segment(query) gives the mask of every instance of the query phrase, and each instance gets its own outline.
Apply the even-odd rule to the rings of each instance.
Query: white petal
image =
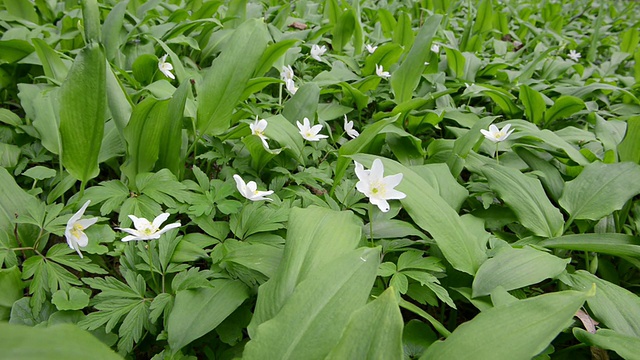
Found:
[[[480,132],[486,137],[491,137],[493,136],[491,132],[487,130],[481,129],[480,128]]]
[[[266,136],[262,135],[263,136],[259,136],[262,142],[265,149],[269,149],[269,146],[267,140],[268,138]]]
[[[144,239],[138,236],[130,235],[125,237],[120,241],[126,242],[134,240],[144,240]]]
[[[96,223],[99,219],[96,217],[93,218],[83,219],[77,221],[76,224],[79,224],[84,229],[85,229]]]
[[[150,222],[145,218],[139,218],[133,215],[128,215],[129,217],[133,222],[136,229],[142,229],[149,226],[150,224]]]
[[[137,237],[142,236],[142,235],[139,230],[128,228],[115,228],[121,231],[125,232]]]
[[[369,197],[371,193],[369,183],[366,181],[362,180],[356,183],[356,189],[363,194],[368,197]]]
[[[257,185],[256,182],[252,181],[251,181],[247,183],[247,191],[248,189],[247,195],[253,195],[257,189]]]
[[[380,159],[375,159],[372,164],[369,175],[369,181],[372,182],[377,182],[383,179],[384,167],[384,166]]]
[[[369,175],[369,171],[364,170],[364,166],[356,161],[354,161],[355,165],[355,172],[357,176],[360,181],[368,182]]]
[[[237,190],[244,196],[245,193],[246,195],[246,188],[247,188],[246,184],[242,178],[239,175],[235,174],[234,173],[233,177],[235,181],[237,186]]]
[[[501,132],[506,133],[507,133],[511,126],[511,124],[507,124],[502,128]]]
[[[162,224],[163,223],[167,220],[170,215],[169,213],[162,213],[155,218],[152,223],[154,229],[159,229]]]
[[[172,229],[177,228],[181,226],[181,224],[180,222],[176,222],[176,223],[169,224],[154,234],[155,235],[153,236],[158,235],[158,237],[167,231]]]
[[[499,130],[497,126],[493,124],[491,124],[489,128],[490,133],[494,136],[499,132]]]
[[[67,225],[72,224],[79,220],[83,215],[90,203],[90,200],[87,200],[79,210],[69,219]]]
[[[404,199],[406,196],[406,194],[400,191],[393,189],[387,189],[385,193],[385,199],[389,199],[393,200],[394,199]]]
[[[390,209],[390,207],[388,203],[385,199],[374,198],[370,198],[370,202],[375,205],[377,205],[381,212],[388,212]]]
[[[88,244],[88,238],[86,234],[83,232],[81,231],[79,232],[80,236],[76,238],[75,237],[76,242],[79,247],[86,247]]]
[[[305,128],[303,124],[302,124],[298,121],[296,121],[297,125],[297,126],[299,129],[301,133],[305,131]]]
[[[402,172],[397,174],[384,177],[382,181],[383,181],[387,188],[388,189],[392,189],[396,187],[402,180],[403,176]]]
[[[318,134],[323,128],[323,126],[319,124],[318,125],[314,125],[314,126],[310,128],[310,131],[314,134]]]

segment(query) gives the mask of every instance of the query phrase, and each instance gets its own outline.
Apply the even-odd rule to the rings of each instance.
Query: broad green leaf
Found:
[[[293,124],[297,122],[303,123],[303,120],[306,116],[312,123],[316,116],[317,106],[319,101],[320,89],[317,84],[313,83],[307,83],[301,86],[293,97],[284,104],[282,115]]]
[[[23,173],[22,175],[27,176],[35,180],[41,180],[51,178],[56,176],[56,171],[52,169],[42,166],[36,166],[31,168],[30,168],[24,172]]]
[[[549,239],[536,243],[536,245],[554,249],[559,249],[576,250],[601,253],[619,256],[628,256],[640,258],[640,238],[635,236],[612,233],[599,233],[597,234],[579,234],[565,235],[560,237]]]
[[[175,175],[180,178],[184,168],[182,152],[182,123],[185,106],[191,90],[190,81],[184,81],[178,88],[169,102],[166,117],[160,138],[160,143],[158,156],[158,160],[155,167],[157,169],[167,168]]]
[[[404,208],[419,227],[429,232],[448,261],[455,269],[474,275],[486,258],[484,247],[476,238],[476,234],[470,232],[457,213],[439,194],[427,181],[413,171],[392,160],[380,158],[384,166],[385,176],[399,173],[403,173],[403,179],[396,189],[403,192],[407,195],[405,199],[400,200]],[[380,157],[370,155],[359,154],[352,156],[352,159],[361,163],[369,169],[373,160]]]
[[[38,38],[34,38],[32,41],[37,54],[43,65],[43,69],[46,76],[57,81],[62,82],[66,77],[68,72],[68,68],[62,61],[58,53],[54,50],[44,41]]]
[[[535,124],[541,124],[543,120],[544,113],[546,108],[546,105],[542,96],[539,92],[533,89],[527,85],[525,84],[520,86],[519,99],[523,104],[525,108],[525,115],[527,119]]]
[[[332,44],[333,48],[336,53],[342,53],[345,45],[347,45],[353,35],[356,20],[352,9],[348,9],[342,13],[334,26],[333,33]]]
[[[496,117],[485,117],[481,119],[478,119],[474,116],[472,128],[457,139],[455,140],[452,152],[446,162],[454,178],[458,177],[464,168],[464,163],[466,158],[473,148],[475,144],[484,138],[479,129],[486,129],[494,121]]]
[[[393,287],[389,288],[376,299],[353,313],[339,342],[325,359],[401,359],[403,354],[402,343],[403,321]]]
[[[532,170],[541,172],[545,175],[539,179],[551,198],[556,201],[561,197],[565,184],[559,170],[549,162],[535,155],[534,152],[524,147],[514,147],[513,149],[520,158],[527,163],[527,164]]]
[[[400,12],[398,16],[397,22],[394,27],[393,38],[392,37],[393,42],[403,47],[404,51],[407,52],[411,49],[414,39],[414,35],[412,27],[410,15],[405,12]]]
[[[580,270],[568,276],[569,285],[576,290],[580,290],[591,288],[595,283],[596,291],[595,296],[587,299],[588,307],[593,313],[595,319],[607,327],[621,334],[640,338],[640,298],[635,294],[626,289],[601,279],[590,273],[584,270]]]
[[[640,354],[640,338],[634,336],[624,335],[609,329],[599,329],[593,334],[577,327],[572,329],[574,336],[581,342],[590,346],[595,346],[599,348],[614,351],[624,359],[632,359],[636,357]]]
[[[38,209],[41,205],[37,199],[20,188],[15,181],[13,176],[4,168],[0,167],[0,229],[4,230],[8,233],[14,234],[14,222],[16,218],[27,214],[30,209]]]
[[[638,30],[636,27],[632,27],[625,31],[622,35],[622,41],[620,46],[620,50],[629,54],[634,54],[640,40],[640,35]]]
[[[571,259],[563,259],[536,249],[526,247],[521,249],[513,249],[503,250],[494,257],[489,259],[482,264],[477,272],[473,282],[473,297],[477,297],[491,294],[492,291],[499,286],[508,291],[525,287],[526,286],[536,284],[547,278],[554,278],[563,272]]]
[[[126,10],[130,0],[125,0],[117,3],[109,12],[102,27],[102,43],[104,47],[106,59],[120,66],[119,54],[122,40],[121,37],[121,33],[123,30],[124,19]]]
[[[63,290],[59,290],[52,294],[52,303],[56,306],[58,310],[80,310],[86,307],[89,303],[90,294],[83,291],[75,287],[71,287],[67,291]]]
[[[35,24],[39,24],[39,18],[36,12],[32,2],[28,0],[11,0],[9,1],[4,1],[4,6],[8,13],[18,18]]]
[[[337,345],[352,313],[366,303],[374,281],[379,263],[380,248],[361,248],[346,252],[308,273],[305,279],[299,283],[274,317],[260,324],[249,342],[245,346],[244,359],[323,359]],[[311,261],[317,260],[311,257]]]
[[[424,62],[426,62],[431,54],[430,48],[433,37],[439,26],[442,19],[442,15],[431,15],[424,23],[416,39],[406,57],[398,69],[393,72],[390,81],[394,94],[396,103],[401,104],[411,99],[414,91],[419,83],[424,67]]]
[[[555,133],[549,130],[541,130],[532,123],[521,120],[512,120],[511,123],[518,126],[517,127],[520,136],[519,141],[527,144],[526,136],[530,136],[540,141],[539,142],[535,142],[536,146],[551,152],[556,152],[561,149],[569,158],[580,165],[586,165],[591,162],[574,146],[569,143]]]
[[[22,298],[24,285],[21,279],[21,273],[17,266],[6,269],[0,269],[0,289],[4,289],[0,293],[0,321],[5,321],[9,320],[10,312],[14,302]]]
[[[469,193],[465,187],[459,184],[451,174],[448,167],[444,164],[426,164],[428,165],[414,166],[410,168],[427,181],[454,210],[459,211],[463,203],[467,200]]]
[[[198,87],[198,96],[202,100],[198,102],[197,117],[197,130],[202,134],[210,133],[220,134],[228,130],[230,118],[238,100],[242,95],[251,75],[259,65],[260,60],[267,46],[268,34],[264,23],[256,19],[252,19],[245,22],[233,31],[226,45],[219,56],[214,60],[211,67],[206,73],[203,80]]]
[[[293,124],[281,115],[276,115],[266,119],[268,124],[267,128],[265,130],[265,136],[279,143],[287,153],[291,154],[296,160],[302,164],[304,164],[304,157],[302,152],[304,148],[303,140],[299,133],[299,129]]]
[[[62,149],[62,161],[67,171],[80,181],[84,182],[99,175],[98,158],[104,130],[106,99],[105,87],[106,77],[106,61],[99,44],[89,44],[79,52],[60,91],[60,130]]]
[[[389,69],[393,65],[397,63],[403,52],[401,45],[394,43],[385,43],[387,44],[380,45],[373,54],[369,55],[365,60],[365,64],[362,70],[362,74],[367,75],[375,74],[376,70],[376,65],[381,65],[385,69]]]
[[[447,58],[447,66],[455,78],[463,78],[465,74],[464,73],[466,59],[459,50],[452,48],[446,47],[444,48]]]
[[[170,120],[167,113],[169,100],[159,101],[152,97],[148,97],[136,106],[133,111],[131,118],[124,130],[124,134],[127,144],[127,159],[121,168],[123,173],[129,180],[129,186],[135,186],[134,180],[138,174],[152,170],[158,158],[159,154],[162,136]]]
[[[100,11],[97,0],[81,0],[82,6],[83,21],[83,25],[85,36],[85,40],[88,44],[92,43],[97,44],[100,40],[101,36],[100,31],[101,30],[100,23]]]
[[[489,31],[493,29],[493,11],[492,0],[483,0],[477,6],[477,13],[475,21],[472,29],[473,33],[484,33]]]
[[[512,209],[522,224],[524,226],[538,236],[549,237],[554,237],[562,235],[564,223],[563,217],[560,211],[554,207],[546,195],[539,180],[523,174],[518,170],[508,167],[497,165],[488,165],[483,168],[482,172],[486,176],[489,183],[489,187],[498,194],[501,199]]]
[[[288,225],[287,238],[283,257],[277,272],[273,277],[259,288],[256,307],[252,321],[248,328],[250,336],[254,338],[257,326],[272,318],[278,313],[294,291],[296,286],[312,274],[318,273],[320,269],[335,258],[355,248],[360,241],[361,235],[361,222],[350,212],[338,212],[316,207],[310,207],[303,209],[295,208],[291,209]],[[341,228],[340,232],[334,232],[335,228]]]
[[[124,139],[124,129],[128,123],[132,112],[132,104],[130,99],[126,93],[120,80],[115,76],[113,68],[109,65],[106,74],[106,91],[109,110],[121,137]]]
[[[174,351],[179,350],[194,340],[204,335],[214,329],[249,297],[249,289],[241,281],[220,279],[212,281],[212,287],[183,290],[177,292],[173,308],[169,316],[167,324],[168,340],[169,344]]]
[[[279,58],[283,56],[290,48],[300,41],[297,39],[286,39],[272,44],[267,47],[259,62],[259,65],[254,72],[252,77],[257,77],[264,76]]]
[[[568,117],[581,110],[585,107],[585,103],[579,98],[565,95],[560,97],[556,99],[554,105],[546,111],[545,116],[545,123],[549,124],[557,120],[562,119]]]
[[[589,165],[573,180],[565,184],[564,192],[558,203],[569,213],[571,219],[582,219],[597,220],[623,207],[626,202],[634,196],[640,193],[640,182],[628,180],[640,178],[640,165],[629,162],[610,164],[605,164],[598,162]]]
[[[13,63],[17,62],[33,52],[34,50],[33,46],[29,42],[22,40],[16,39],[11,40],[0,40],[0,63]]]
[[[33,104],[35,113],[35,119],[33,119],[33,125],[38,131],[43,146],[48,150],[55,154],[61,154],[61,134],[58,130],[59,128],[59,100],[60,88],[54,88],[52,89],[44,89],[38,92],[33,100]]]
[[[446,340],[437,342],[431,345],[420,359],[465,359],[472,353],[474,359],[481,360],[487,359],[496,360],[527,359],[533,358],[545,349],[558,334],[571,322],[574,315],[583,304],[588,295],[584,292],[568,291],[562,291],[534,297],[505,304],[483,311],[470,321],[459,326]]]
[[[106,345],[90,333],[83,330],[72,324],[61,324],[48,327],[31,327],[4,323],[0,323],[0,331],[3,335],[0,339],[0,346],[3,350],[2,358],[11,359],[39,359],[62,360],[86,358],[88,353],[94,360],[114,360],[123,359]]]
[[[618,153],[621,161],[629,161],[634,162],[640,164],[640,116],[634,116],[627,120],[627,130],[624,138],[618,146]]]

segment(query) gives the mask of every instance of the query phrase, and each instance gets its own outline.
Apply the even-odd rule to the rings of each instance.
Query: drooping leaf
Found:
[[[631,198],[640,193],[640,182],[628,180],[640,178],[640,165],[630,162],[607,164],[597,162],[589,165],[573,180],[566,183],[563,193],[559,201],[560,205],[569,213],[572,219],[582,219],[597,220],[621,208]]]
[[[535,245],[556,249],[576,250],[594,252],[619,256],[628,256],[640,258],[640,238],[624,234],[608,233],[592,234],[572,234],[550,239],[543,240]]]
[[[578,340],[588,345],[597,347],[603,349],[614,351],[624,359],[634,359],[640,352],[640,338],[633,336],[625,335],[609,329],[600,329],[594,334],[588,332],[579,328],[573,328],[573,334]]]

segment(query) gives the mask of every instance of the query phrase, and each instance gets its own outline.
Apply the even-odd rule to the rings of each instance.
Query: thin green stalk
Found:
[[[499,144],[500,143],[496,142],[496,146],[495,155],[498,166],[499,164],[499,153],[498,148]]]
[[[373,222],[372,209],[372,205],[369,201],[369,207],[368,214],[369,220],[370,238],[371,246],[374,247],[373,232]]]
[[[416,314],[420,316],[429,322],[440,335],[446,338],[452,333],[448,330],[447,330],[445,326],[425,311],[412,303],[408,302],[401,298],[399,301],[399,306]]]
[[[156,289],[158,288],[157,280],[155,278],[154,274],[155,270],[153,264],[153,260],[151,246],[151,245],[150,241],[147,245],[149,261],[150,270],[150,274],[153,282]]]

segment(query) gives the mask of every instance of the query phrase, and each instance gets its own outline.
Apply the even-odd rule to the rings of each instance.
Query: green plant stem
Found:
[[[373,222],[372,209],[372,205],[369,201],[369,208],[368,212],[369,222],[369,228],[370,232],[369,236],[370,238],[371,246],[374,247],[373,232]]]
[[[86,184],[86,182],[84,181],[82,181],[80,187],[78,198],[79,200],[83,197]]]
[[[499,164],[499,153],[498,148],[499,144],[500,143],[496,142],[496,146],[495,155],[498,166]]]
[[[152,280],[156,289],[158,288],[157,280],[156,280],[154,275],[155,269],[154,271],[152,252],[151,248],[151,244],[150,241],[147,245],[149,260],[150,272]]]
[[[400,298],[399,302],[399,306],[416,314],[422,317],[430,323],[434,328],[439,333],[444,337],[447,338],[451,333],[444,325],[430,315],[425,311],[412,303]]]
[[[585,261],[585,266],[587,271],[591,272],[590,267],[590,260],[589,253],[588,251],[584,251]]]

